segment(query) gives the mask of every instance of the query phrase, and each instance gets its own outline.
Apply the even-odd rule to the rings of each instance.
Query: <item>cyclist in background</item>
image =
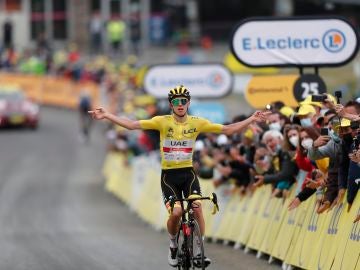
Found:
[[[161,162],[162,169],[161,178],[161,186],[165,205],[169,211],[170,207],[169,202],[169,197],[182,198],[182,193],[185,198],[201,197],[201,191],[198,179],[194,171],[192,158],[196,139],[199,134],[203,132],[222,133],[228,135],[240,132],[249,125],[254,122],[264,121],[269,113],[258,111],[245,120],[227,125],[215,124],[206,119],[194,116],[188,115],[188,111],[191,97],[189,91],[182,85],[170,90],[168,94],[169,105],[172,111],[171,115],[156,116],[149,120],[141,120],[137,121],[131,120],[125,117],[119,117],[107,112],[101,107],[89,112],[93,118],[98,120],[107,119],[114,123],[131,130],[139,129],[148,130],[158,130],[160,133],[160,140]],[[176,203],[173,210],[168,219],[167,223],[167,227],[170,239],[170,246],[169,250],[168,261],[171,266],[176,267],[178,263],[177,258],[177,244],[176,237],[182,213],[180,203]],[[200,201],[194,201],[194,215],[200,227],[201,234],[204,235],[205,229],[205,224]],[[210,258],[205,258],[206,265],[210,264]]]
[[[82,91],[80,94],[78,106],[79,113],[80,129],[80,139],[85,142],[88,142],[90,138],[90,131],[92,119],[89,116],[88,111],[92,109],[91,99],[90,95],[86,91]]]

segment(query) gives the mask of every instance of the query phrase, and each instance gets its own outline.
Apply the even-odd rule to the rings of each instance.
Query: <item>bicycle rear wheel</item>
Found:
[[[192,269],[195,269],[195,267],[201,269],[205,269],[204,252],[204,245],[202,237],[199,226],[196,220],[194,220],[192,227],[192,232],[189,240],[189,245],[190,257],[192,257]]]

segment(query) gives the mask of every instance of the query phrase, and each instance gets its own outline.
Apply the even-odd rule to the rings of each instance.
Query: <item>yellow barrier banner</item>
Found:
[[[235,202],[231,209],[229,209],[230,213],[232,216],[231,223],[229,223],[226,227],[226,223],[225,225],[226,229],[223,235],[223,239],[229,241],[231,241],[235,242],[244,224],[244,218],[245,214],[248,204],[249,200],[249,196],[237,194],[232,195],[235,197]]]
[[[0,84],[4,86],[8,85],[23,90],[28,97],[41,104],[58,106],[75,109],[78,105],[80,94],[84,92],[88,93],[92,100],[94,106],[100,105],[100,91],[98,85],[92,82],[75,82],[65,78],[52,76],[44,76],[30,75],[7,73],[0,73]]]
[[[257,217],[255,225],[250,237],[249,241],[246,246],[251,249],[259,250],[263,240],[268,230],[271,220],[271,219],[275,212],[275,206],[278,199],[271,196],[271,187],[272,186],[268,185],[265,188],[268,190],[262,198],[260,211]]]
[[[308,269],[313,252],[318,248],[320,244],[319,241],[314,241],[314,239],[319,239],[321,235],[322,231],[322,227],[324,224],[325,219],[325,215],[320,215],[316,213],[316,196],[312,196],[309,200],[310,200],[310,207],[307,212],[303,226],[298,237],[290,260],[290,264],[301,268]]]
[[[336,270],[360,270],[360,222],[354,224],[353,220],[360,212],[360,195],[356,198],[349,212],[347,212],[347,202],[326,213],[320,215],[316,214],[316,196],[311,197],[294,210],[288,212],[287,207],[295,194],[293,189],[290,197],[284,202],[280,199],[271,197],[271,186],[264,186],[256,190],[254,194],[243,197],[236,195],[229,196],[227,187],[215,190],[218,195],[221,215],[211,216],[213,205],[209,202],[203,202],[203,211],[207,227],[205,235],[208,237],[234,241],[238,244],[247,244],[248,248],[255,249],[282,260],[287,264],[306,269],[323,270],[327,269]],[[133,206],[142,219],[151,224],[156,228],[166,228],[166,221],[168,216],[161,198],[160,179],[160,170],[156,158],[142,157],[137,157],[130,167],[125,164],[125,157],[118,153],[109,153],[104,163],[103,172],[106,179],[105,187],[130,206]],[[200,180],[203,195],[207,196],[214,192],[214,187],[212,181]]]
[[[131,180],[132,174],[131,167],[127,166],[126,156],[120,153],[110,153],[110,160],[108,164],[106,169],[109,173],[108,180],[105,185],[106,190],[113,193],[120,199],[126,203],[130,202],[131,198],[132,178]]]
[[[236,216],[235,214],[239,204],[240,200],[239,196],[236,196],[232,195],[229,202],[227,206],[224,210],[224,214],[218,229],[214,234],[214,238],[216,239],[227,240],[232,240],[227,237],[227,232],[229,231],[229,227],[231,226],[234,221]]]
[[[139,198],[138,203],[137,212],[142,219],[150,224],[155,227],[157,227],[157,221],[159,220],[160,214],[159,207],[161,204],[162,199],[161,195],[160,178],[159,172],[152,169],[149,169],[145,175],[144,183],[142,188],[142,192]]]
[[[289,249],[285,257],[285,258],[284,262],[289,265],[295,251],[296,253],[295,248],[299,239],[300,239],[302,230],[305,225],[305,222],[308,211],[309,212],[313,205],[315,200],[312,200],[312,197],[301,204],[298,208],[299,214],[297,219],[296,217],[295,231],[294,229],[293,237],[290,244]]]
[[[212,237],[211,230],[212,226],[213,228],[214,215],[211,214],[213,209],[213,206],[211,202],[204,201],[202,204],[203,213],[205,221],[206,226],[205,229],[205,236],[210,238]],[[199,179],[201,188],[202,195],[208,196],[209,195],[213,193],[215,189],[214,190],[213,182],[210,180],[205,180]],[[224,212],[223,206],[224,205],[219,204],[220,212]]]
[[[250,236],[255,228],[257,221],[257,219],[260,214],[265,196],[271,193],[271,187],[267,186],[262,186],[255,191],[251,198],[251,199],[247,209],[246,207],[245,217],[244,218],[246,221],[239,234],[237,239],[236,240],[236,244],[246,245],[248,243]]]
[[[309,269],[316,269],[321,270],[330,269],[335,257],[336,252],[338,247],[338,243],[341,239],[341,232],[345,225],[348,221],[343,213],[347,207],[347,204],[342,203],[329,212],[321,214],[325,216],[325,220],[323,229],[319,239],[316,240],[320,243],[318,248],[313,251],[312,259],[309,266]]]
[[[288,202],[284,203],[285,212],[282,224],[281,224],[278,235],[274,242],[274,246],[271,255],[274,257],[284,261],[290,249],[291,243],[295,243],[294,239],[297,235],[296,232],[298,233],[302,227],[302,224],[304,220],[309,202],[307,201],[302,203],[301,203],[299,207],[290,211],[287,210]],[[294,188],[291,193],[289,200],[290,201],[295,197],[296,189]]]
[[[275,242],[275,241],[278,236],[279,230],[285,215],[286,209],[285,204],[286,206],[289,201],[289,199],[285,200],[277,198],[274,198],[275,203],[274,201],[273,209],[274,213],[270,216],[270,223],[259,250],[260,251],[267,254],[271,254],[271,252],[273,249]]]
[[[226,209],[231,198],[230,198],[229,194],[231,190],[232,186],[225,184],[227,185],[222,185],[215,190],[216,194],[217,194],[218,204],[221,205],[222,211],[220,211],[215,215],[212,217],[211,228],[209,225],[209,236],[214,237],[219,228],[224,217],[226,213]]]
[[[353,269],[358,268],[357,264],[359,264],[358,260],[360,255],[360,222],[352,223],[356,216],[360,214],[360,196],[358,192],[356,199],[351,207],[350,212],[344,211],[343,213],[345,221],[343,228],[339,233],[339,237],[337,243],[338,248],[336,252],[335,260],[331,269],[334,270],[342,270]]]
[[[245,220],[250,203],[251,199],[251,196],[247,195],[243,196],[237,196],[238,198],[238,203],[236,211],[234,214],[234,218],[233,222],[228,228],[227,234],[225,235],[225,239],[232,241],[236,241],[238,238],[240,233],[243,229],[247,220]]]

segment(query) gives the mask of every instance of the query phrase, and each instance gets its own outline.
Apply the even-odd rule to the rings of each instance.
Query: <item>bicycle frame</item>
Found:
[[[178,269],[182,269],[186,270],[191,268],[191,266],[193,270],[195,267],[195,259],[193,255],[193,240],[194,234],[201,238],[199,226],[194,216],[193,203],[198,200],[211,200],[214,205],[214,209],[213,213],[219,210],[217,202],[217,197],[214,192],[211,197],[203,197],[187,199],[178,199],[170,198],[171,213],[172,212],[175,202],[180,202],[182,213],[180,228],[178,233],[177,240],[178,242],[182,231],[183,240],[181,246],[179,246],[178,260],[179,262]],[[201,266],[204,270],[204,253],[202,239],[198,239],[201,243]],[[188,202],[186,208],[184,206],[184,202]]]

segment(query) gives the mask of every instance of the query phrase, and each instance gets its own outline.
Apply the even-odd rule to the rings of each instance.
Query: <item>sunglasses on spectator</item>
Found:
[[[181,104],[183,106],[187,104],[188,100],[185,98],[179,98],[177,99],[173,99],[171,102],[172,105],[175,106],[179,106]]]

